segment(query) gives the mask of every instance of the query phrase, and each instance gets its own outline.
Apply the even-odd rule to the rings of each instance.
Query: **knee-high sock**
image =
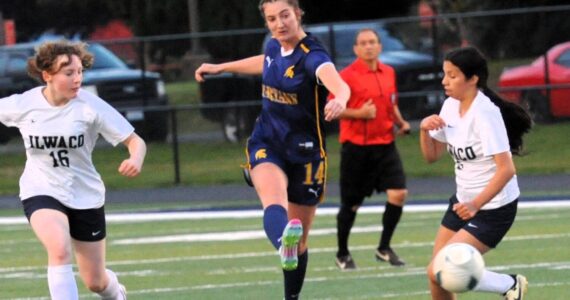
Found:
[[[298,299],[304,282],[308,261],[308,248],[304,253],[298,256],[298,265],[297,269],[291,271],[287,271],[283,270],[284,277],[285,299],[287,300],[294,299]]]
[[[388,202],[387,202],[385,206],[385,210],[383,216],[383,229],[379,245],[379,249],[386,249],[390,247],[390,243],[394,232],[399,221],[402,213],[403,208],[399,206],[394,205]]]
[[[339,211],[337,215],[337,240],[338,246],[337,257],[345,256],[349,254],[348,245],[348,241],[351,229],[353,226],[356,217],[356,213],[351,207],[347,205],[341,204]]]
[[[477,285],[474,289],[474,291],[497,293],[503,294],[507,291],[514,285],[515,281],[511,275],[498,273],[486,270],[484,270],[482,277]]]
[[[48,283],[51,299],[56,300],[78,300],[78,290],[71,263],[66,265],[52,266],[48,266]]]
[[[264,211],[263,222],[264,229],[268,238],[275,248],[275,249],[279,249],[281,243],[280,238],[282,237],[283,231],[287,225],[288,219],[287,212],[283,206],[279,205],[271,205],[266,207]]]
[[[120,288],[118,279],[116,275],[112,270],[106,269],[106,273],[109,280],[109,281],[105,289],[99,293],[98,293],[102,298],[104,300],[123,300],[120,292]]]

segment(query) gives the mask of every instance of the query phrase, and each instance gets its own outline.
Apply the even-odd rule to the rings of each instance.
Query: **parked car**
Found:
[[[528,110],[536,121],[548,121],[554,118],[570,117],[570,41],[555,46],[548,50],[545,57],[544,55],[537,58],[531,64],[512,68],[505,69],[500,76],[498,86],[500,87],[502,96],[506,99],[520,104]],[[544,85],[551,85],[551,90],[545,89]]]
[[[121,112],[131,122],[139,135],[148,140],[164,141],[168,133],[168,116],[166,112],[156,111],[143,111],[140,107],[151,106],[168,106],[168,98],[165,92],[164,83],[159,74],[130,68],[119,58],[101,44],[91,44],[88,49],[95,57],[94,63],[91,69],[85,70],[82,87],[99,96]],[[33,87],[40,85],[40,83],[28,76],[26,68],[28,58],[34,54],[37,43],[27,43],[0,47],[0,99],[15,93],[21,93]],[[17,134],[16,128],[7,128],[0,123],[0,143],[4,143]]]
[[[410,49],[399,39],[391,33],[386,22],[367,22],[365,23],[348,23],[309,25],[305,26],[305,30],[318,38],[329,52],[338,70],[340,70],[350,64],[355,58],[353,47],[355,36],[358,30],[362,28],[373,28],[379,33],[383,46],[383,51],[379,57],[381,61],[393,67],[396,71],[399,96],[399,107],[404,117],[408,119],[417,119],[438,111],[445,97],[441,89],[440,81],[442,77],[441,63],[430,55]],[[206,81],[200,85],[201,101],[206,104],[221,104],[230,102],[259,101],[261,97],[261,76],[250,76],[230,74],[207,76]],[[202,114],[209,120],[221,123],[226,139],[234,142],[247,137],[251,132],[255,119],[259,112],[261,105],[255,105],[229,107],[222,109],[216,109],[210,108],[202,109]],[[336,130],[336,122],[328,126],[328,130]],[[269,34],[265,37],[264,46],[270,38]]]

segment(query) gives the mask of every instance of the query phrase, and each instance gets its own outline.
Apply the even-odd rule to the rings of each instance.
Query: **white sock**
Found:
[[[112,270],[106,269],[106,271],[109,281],[107,286],[102,292],[98,293],[102,298],[104,300],[123,300],[120,291],[120,285],[118,279],[116,275]]]
[[[478,284],[474,289],[474,291],[480,291],[485,292],[498,293],[503,294],[511,288],[515,282],[513,278],[509,275],[505,274],[496,273],[485,269],[481,278]]]
[[[52,300],[76,300],[79,298],[77,284],[74,276],[73,269],[71,263],[66,265],[48,266],[48,284],[50,293]]]

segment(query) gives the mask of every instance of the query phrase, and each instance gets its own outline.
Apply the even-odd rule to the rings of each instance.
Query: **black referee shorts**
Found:
[[[383,145],[375,145],[361,146],[347,142],[342,145],[341,154],[341,165],[340,182],[341,196],[343,199],[352,198],[362,198],[371,196],[374,191],[383,192],[388,189],[406,189],[406,179],[399,153],[394,143]]]
[[[28,220],[29,221],[33,213],[40,209],[51,209],[59,211],[65,214],[68,218],[70,232],[70,236],[76,240],[83,241],[98,241],[103,240],[106,236],[106,223],[104,210],[104,206],[96,209],[73,209],[65,206],[53,197],[41,195],[28,198],[22,201],[25,214]]]
[[[495,248],[503,238],[511,227],[514,222],[517,213],[518,199],[499,208],[487,210],[481,210],[471,219],[467,221],[460,218],[453,210],[453,205],[459,202],[454,194],[449,200],[449,206],[442,220],[441,225],[455,232],[464,229],[488,247]]]

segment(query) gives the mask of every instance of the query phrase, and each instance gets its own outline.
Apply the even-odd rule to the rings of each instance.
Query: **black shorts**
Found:
[[[388,189],[406,189],[406,178],[404,172],[402,163],[397,149],[394,143],[383,145],[360,146],[347,142],[342,145],[341,154],[340,180],[341,198],[362,198],[371,196],[374,191],[383,192]]]
[[[454,194],[449,200],[449,206],[442,220],[441,225],[451,230],[456,232],[463,229],[471,234],[488,247],[495,248],[506,234],[514,222],[517,213],[518,199],[499,208],[487,210],[481,210],[471,219],[467,221],[462,220],[453,210],[453,204],[459,202]]]
[[[106,223],[105,219],[104,206],[94,209],[83,209],[79,210],[66,207],[53,197],[49,196],[33,196],[22,201],[25,214],[29,222],[32,215],[36,210],[43,209],[53,209],[64,213],[68,219],[70,231],[70,236],[76,240],[83,241],[98,241],[103,240],[106,236]]]

